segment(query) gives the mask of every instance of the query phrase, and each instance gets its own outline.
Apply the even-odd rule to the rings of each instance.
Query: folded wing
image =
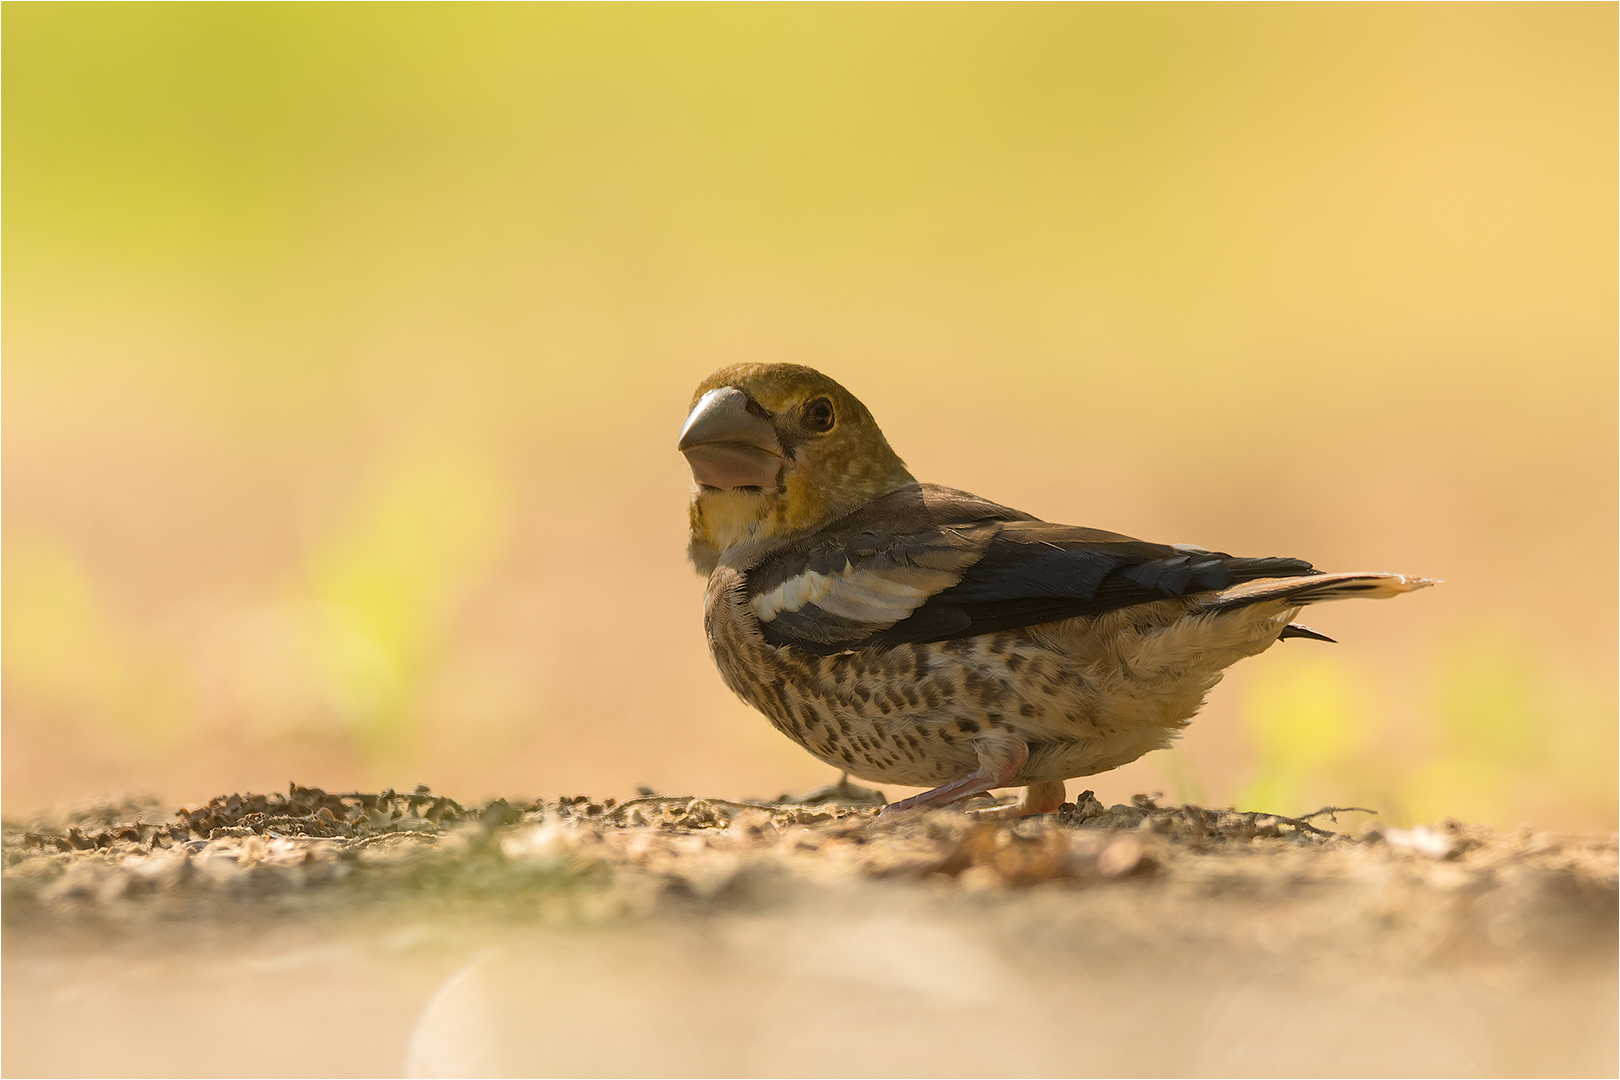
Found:
[[[748,572],[748,597],[768,642],[824,655],[864,645],[943,641],[1104,612],[1151,601],[1222,590],[1251,580],[1316,574],[1309,564],[1295,559],[1243,559],[1192,547],[1151,544],[1110,532],[1047,523],[971,495],[930,485],[912,485],[880,500],[823,531],[776,552]]]

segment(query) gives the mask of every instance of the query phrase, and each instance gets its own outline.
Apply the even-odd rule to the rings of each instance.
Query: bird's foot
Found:
[[[1031,816],[1054,813],[1062,807],[1066,792],[1062,781],[1036,783],[1025,787],[1018,798],[1004,797],[994,805],[970,808],[967,812],[982,820],[1017,820]]]
[[[1028,747],[1022,740],[980,738],[975,742],[981,766],[972,774],[886,807],[880,816],[889,817],[909,810],[941,806],[1007,785],[1027,761]]]
[[[1017,807],[1018,816],[1023,817],[1057,812],[1063,805],[1066,795],[1065,785],[1063,781],[1044,781],[1025,786]]]
[[[886,806],[880,816],[888,817],[911,810],[942,806],[989,791],[991,787],[999,785],[987,784],[976,774]]]

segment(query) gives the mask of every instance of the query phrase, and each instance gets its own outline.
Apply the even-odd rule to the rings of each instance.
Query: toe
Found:
[[[1018,809],[1019,816],[1029,816],[1056,812],[1063,804],[1066,794],[1064,781],[1043,781],[1024,787]]]

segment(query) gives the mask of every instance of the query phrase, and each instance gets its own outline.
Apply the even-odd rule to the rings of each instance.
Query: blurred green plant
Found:
[[[1403,730],[1375,709],[1372,680],[1332,657],[1277,659],[1257,672],[1244,704],[1244,724],[1257,764],[1238,800],[1245,807],[1297,812],[1330,803],[1368,805],[1397,825],[1448,817],[1485,821],[1533,820],[1553,807],[1572,815],[1598,816],[1614,797],[1615,693],[1592,684],[1578,671],[1550,671],[1539,651],[1510,634],[1470,628],[1441,643],[1430,667],[1429,704],[1416,730]]]
[[[1470,630],[1448,643],[1435,663],[1431,694],[1434,723],[1428,755],[1403,777],[1402,792],[1413,820],[1430,820],[1445,815],[1482,820],[1502,820],[1509,807],[1527,821],[1546,805],[1560,803],[1596,810],[1613,799],[1616,708],[1613,688],[1605,695],[1575,671],[1558,672],[1541,649],[1509,632]]]
[[[1255,749],[1256,765],[1252,778],[1239,797],[1239,806],[1289,812],[1304,812],[1306,802],[1321,797],[1322,788],[1354,774],[1355,764],[1371,740],[1364,702],[1358,698],[1355,682],[1343,662],[1328,655],[1279,659],[1257,673],[1245,704],[1244,725]]]
[[[322,617],[309,631],[319,643],[316,653],[340,714],[368,752],[399,753],[413,736],[415,694],[425,666],[444,637],[455,602],[504,550],[510,525],[510,496],[493,465],[461,456],[420,457],[401,466],[358,503],[350,520],[311,554],[308,577]]]
[[[98,586],[96,577],[66,544],[42,530],[7,530],[4,543],[5,587],[0,593],[0,632],[4,635],[3,669],[7,692],[30,701],[61,723],[90,723],[99,731],[148,748],[169,746],[192,730],[196,711],[195,696],[182,653],[123,618]]]

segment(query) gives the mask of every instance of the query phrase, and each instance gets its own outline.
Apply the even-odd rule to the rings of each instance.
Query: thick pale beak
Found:
[[[681,433],[677,449],[685,455],[696,481],[705,486],[717,488],[759,487],[772,488],[777,487],[785,456],[770,421],[748,410],[749,398],[737,388],[726,387],[708,392],[695,405]]]

